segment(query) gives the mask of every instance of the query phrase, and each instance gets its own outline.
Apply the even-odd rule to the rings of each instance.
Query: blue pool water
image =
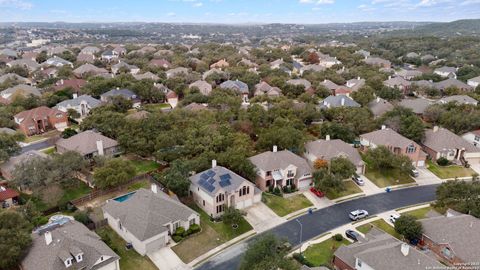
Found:
[[[123,202],[127,200],[132,196],[136,193],[135,192],[131,192],[131,193],[126,194],[113,199],[114,200],[119,202]]]

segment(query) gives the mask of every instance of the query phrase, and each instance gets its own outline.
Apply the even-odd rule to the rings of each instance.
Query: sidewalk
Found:
[[[243,234],[219,246],[207,252],[188,263],[188,266],[193,268],[193,267],[212,256],[220,252],[230,246],[246,239],[256,234],[255,230],[250,230],[250,231]]]
[[[394,226],[388,221],[388,217],[393,213],[401,213],[419,209],[424,208],[431,204],[421,204],[423,205],[418,205],[411,207],[402,209],[398,211],[394,210],[381,213],[375,216],[373,216],[355,223],[355,222],[341,226],[330,231],[316,238],[311,240],[304,243],[299,247],[291,251],[289,255],[293,255],[293,253],[297,253],[301,251],[304,251],[311,245],[317,244],[329,239],[336,234],[340,234],[346,239],[351,242],[354,242],[350,239],[346,238],[345,231],[348,230],[354,230],[359,233],[363,238],[365,235],[355,229],[355,228],[360,226],[380,219],[384,219],[389,225]]]

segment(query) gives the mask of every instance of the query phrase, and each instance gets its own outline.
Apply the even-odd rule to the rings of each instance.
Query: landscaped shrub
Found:
[[[439,157],[441,158],[437,159],[437,164],[440,166],[445,166],[449,164],[449,161],[444,157]]]
[[[172,236],[172,238],[176,243],[180,242],[183,238],[184,237],[175,234],[175,235]]]
[[[335,241],[340,242],[344,239],[342,235],[340,234],[336,234],[332,237]]]
[[[192,233],[196,233],[200,231],[201,229],[201,227],[197,224],[192,224],[191,226],[190,224],[189,230],[193,231],[192,232]]]
[[[291,191],[294,192],[296,191],[296,187],[295,184],[291,184],[290,188],[291,186]]]
[[[185,228],[181,227],[178,227],[175,231],[174,235],[176,235],[183,236],[185,232]]]
[[[274,195],[281,196],[281,191],[279,187],[278,186],[274,188],[273,193]]]
[[[290,186],[284,186],[283,188],[283,192],[286,193],[291,193],[291,189]]]
[[[293,256],[294,259],[297,260],[300,264],[305,265],[309,267],[313,267],[314,265],[305,258],[302,254],[298,253],[294,253]]]

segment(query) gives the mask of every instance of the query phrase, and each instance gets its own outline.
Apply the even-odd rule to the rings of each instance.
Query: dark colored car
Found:
[[[352,230],[346,230],[345,235],[346,233],[347,238],[349,238],[353,240],[354,241],[358,241],[359,235],[358,233]]]
[[[312,187],[311,186],[310,191],[318,197],[324,197],[324,193],[319,190],[315,189],[317,188]]]

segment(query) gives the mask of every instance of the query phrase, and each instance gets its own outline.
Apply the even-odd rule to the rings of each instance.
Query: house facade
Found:
[[[63,112],[67,113],[69,109],[75,110],[75,111],[79,113],[80,117],[81,118],[87,116],[93,108],[95,108],[101,105],[101,101],[92,97],[88,95],[77,96],[77,94],[73,94],[73,99],[63,101],[57,104],[54,108],[55,108]]]
[[[480,147],[480,129],[478,130],[471,131],[466,133],[461,136],[463,139],[477,147]]]
[[[370,148],[375,148],[379,146],[384,146],[390,150],[394,154],[407,156],[411,159],[412,163],[415,167],[425,167],[426,155],[422,150],[421,146],[415,142],[399,134],[390,128],[386,128],[386,126],[382,126],[383,129],[360,135],[360,142],[362,150],[366,150]]]
[[[211,169],[202,172],[194,175],[189,178],[191,183],[190,188],[190,192],[196,204],[210,216],[215,218],[222,215],[227,207],[234,207],[237,209],[242,209],[253,205],[261,200],[261,192],[254,184],[230,170],[221,166],[217,166],[216,160],[213,160]]]
[[[249,159],[256,168],[256,184],[263,192],[277,187],[281,189],[284,187],[293,187],[303,190],[309,188],[312,183],[312,169],[305,159],[287,150],[279,151],[277,150],[277,146],[274,146],[272,151],[265,152],[249,158]]]
[[[341,157],[346,158],[352,162],[355,165],[357,174],[365,174],[365,164],[357,150],[352,146],[346,143],[339,139],[331,140],[329,135],[327,135],[325,140],[318,140],[309,142],[305,144],[305,151],[304,156],[309,162],[312,166],[316,160],[324,160],[330,162],[332,158]]]
[[[443,157],[452,162],[465,164],[463,163],[467,162],[471,164],[476,164],[480,163],[480,149],[478,148],[461,137],[446,129],[436,126],[432,129],[426,130],[425,134],[425,138],[422,144],[425,152],[429,155],[431,159],[435,161],[441,157]]]
[[[200,215],[177,200],[171,198],[154,184],[153,184],[150,191],[143,188],[131,193],[126,194],[108,201],[102,208],[104,216],[108,220],[108,225],[128,243],[131,243],[133,247],[139,254],[143,256],[156,251],[168,245],[170,241],[170,237],[180,226],[187,230],[194,224],[200,224]]]
[[[66,113],[56,109],[52,109],[45,106],[40,107],[18,113],[14,116],[14,120],[17,125],[22,132],[27,136],[43,133],[53,129],[62,130],[68,127],[68,117]]]

